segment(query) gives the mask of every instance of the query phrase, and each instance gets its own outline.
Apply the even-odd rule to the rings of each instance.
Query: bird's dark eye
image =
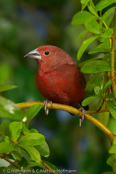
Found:
[[[45,55],[47,55],[51,52],[47,51],[46,50]]]

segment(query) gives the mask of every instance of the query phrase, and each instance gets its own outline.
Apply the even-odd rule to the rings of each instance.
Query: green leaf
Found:
[[[99,11],[112,4],[115,3],[115,0],[103,0],[99,2],[95,7],[95,11]]]
[[[112,116],[116,119],[116,102],[114,101],[107,101],[107,105],[109,110],[110,110]]]
[[[16,104],[9,100],[5,98],[0,96],[0,116],[6,118],[13,120],[21,121],[24,116],[25,116],[24,112],[17,106],[16,105]]]
[[[11,85],[0,85],[0,92],[1,92],[15,88],[17,88],[17,86]]]
[[[57,172],[57,174],[61,174],[61,173],[57,167],[47,161],[42,161],[45,162],[52,170]],[[73,173],[76,173],[76,170],[73,170]],[[41,164],[42,164],[42,163],[41,162]],[[63,172],[62,171],[62,173],[63,173]]]
[[[11,123],[7,122],[3,122],[2,124],[1,122],[0,128],[0,132],[2,136],[2,138],[5,138],[5,136],[9,135],[9,124]]]
[[[106,29],[105,31],[101,36],[101,37],[106,38],[110,38],[113,33],[113,29],[111,28]]]
[[[100,23],[100,27],[101,29],[102,25],[104,22],[105,20],[106,25],[109,26],[109,23],[107,23],[108,19],[108,18],[110,14],[114,9],[116,7],[111,7],[113,8],[108,9],[103,15],[101,18]],[[112,19],[111,16],[110,18]],[[112,16],[113,16],[113,15],[112,14]]]
[[[12,147],[9,143],[5,142],[1,142],[0,145],[0,153],[8,153],[14,150],[13,145]]]
[[[113,144],[109,150],[109,153],[113,154],[116,153],[116,144],[114,146]]]
[[[116,145],[116,137],[114,137],[113,142],[114,145]]]
[[[40,153],[42,156],[47,157],[50,155],[50,152],[48,144],[45,142],[37,146],[34,147],[40,152]]]
[[[79,61],[84,52],[87,48],[94,40],[98,38],[98,36],[94,36],[90,38],[89,38],[83,42],[78,52],[77,57]]]
[[[102,43],[100,44],[95,48],[89,51],[88,54],[98,53],[99,52],[110,52],[111,48],[110,50],[110,46],[109,39],[107,39]]]
[[[98,96],[93,96],[89,97],[83,100],[82,102],[82,106],[86,106],[87,105],[91,102],[93,101],[91,100],[93,100]]]
[[[85,21],[85,26],[87,30],[91,32],[96,34],[100,34],[99,25],[97,21],[95,20],[98,19],[94,16],[91,18],[86,22]]]
[[[90,12],[99,18],[99,17],[96,11],[95,10],[95,6],[93,2],[93,1],[90,0],[88,4],[88,8]]]
[[[16,142],[19,137],[20,137],[20,133],[22,128],[22,122],[12,122],[11,124],[10,122],[9,129],[10,135],[14,142]]]
[[[91,0],[81,0],[81,4],[83,4],[89,2]]]
[[[41,160],[40,154],[35,147],[32,147],[24,144],[20,144],[20,147],[26,151],[29,155],[31,159],[39,164],[40,164]]]
[[[104,78],[105,74],[103,73],[98,73],[96,74],[92,74],[90,80],[88,82],[85,90],[90,93],[91,91],[92,93],[92,89],[93,90],[95,86],[99,86],[102,87],[104,83]]]
[[[100,60],[91,60],[93,61],[89,61],[82,66],[81,71],[81,72],[85,73],[89,73],[87,74],[91,73],[95,73],[107,71],[111,71],[111,67],[110,66],[107,62]]]
[[[75,14],[73,17],[71,24],[74,25],[78,25],[83,24],[88,21],[92,16],[93,18],[93,16],[90,12],[86,11],[82,10],[84,11],[81,11]]]
[[[45,142],[45,138],[42,134],[36,133],[30,133],[28,134],[27,134],[20,138],[18,142],[18,146],[19,146],[23,144],[27,145],[28,146],[34,146],[39,145]]]
[[[116,163],[116,154],[115,154],[111,156],[110,156],[107,161],[107,164],[111,166],[115,165]]]
[[[81,32],[78,36],[79,39],[82,39],[87,32],[87,30],[85,30]]]
[[[42,107],[42,104],[38,103],[33,105],[27,110],[26,117],[28,118],[28,122],[29,122],[35,117]]]
[[[95,86],[94,89],[95,94],[98,95],[101,93],[101,88],[99,86]]]
[[[11,154],[13,157],[15,159],[19,161],[21,161],[22,158],[20,153],[17,151],[12,151]]]

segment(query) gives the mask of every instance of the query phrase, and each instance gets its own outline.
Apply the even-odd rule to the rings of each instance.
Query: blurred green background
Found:
[[[81,31],[84,30],[84,26],[71,26],[71,20],[74,14],[81,10],[80,0],[0,0],[0,84],[18,85],[18,88],[2,93],[2,96],[8,98],[16,103],[21,102],[37,101],[38,100],[43,101],[44,99],[37,89],[36,80],[36,75],[38,68],[36,61],[28,58],[24,58],[24,55],[30,51],[41,45],[55,45],[61,48],[76,60],[77,52],[83,40],[79,40],[78,36]],[[60,169],[64,169],[77,170],[77,174],[99,174],[110,169],[110,167],[105,163],[109,155],[107,151],[110,147],[110,143],[106,136],[93,125],[85,120],[80,129],[78,117],[72,116],[68,113],[54,110],[50,110],[49,116],[45,117],[43,108],[40,113],[32,120],[30,127],[35,128],[46,137],[46,140],[49,145],[51,154],[47,160],[55,165]],[[81,62],[91,57],[86,52],[83,56]],[[98,43],[95,42],[90,45],[87,51],[95,47]],[[92,33],[88,33],[85,37],[89,37]],[[95,3],[100,2],[96,0]]]

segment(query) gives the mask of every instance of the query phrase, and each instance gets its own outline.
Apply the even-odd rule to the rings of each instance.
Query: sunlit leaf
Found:
[[[29,122],[35,117],[42,107],[42,104],[38,103],[33,105],[27,110],[26,116]]]
[[[81,71],[84,73],[96,73],[106,71],[111,71],[111,67],[110,66],[107,62],[100,60],[93,60],[91,61],[90,61],[86,63],[82,66]]]
[[[82,102],[82,106],[86,106],[87,105],[91,102],[93,101],[91,100],[93,100],[98,96],[90,96],[92,97],[85,98]]]
[[[14,142],[17,142],[15,141],[19,138],[22,127],[22,122],[12,122],[11,124],[10,122],[9,129],[10,135]]]
[[[18,145],[23,149],[29,154],[30,158],[39,164],[41,161],[40,153],[38,151],[35,147],[33,147],[23,144]]]
[[[84,11],[81,11],[75,14],[73,17],[71,24],[73,25],[77,25],[84,24],[86,22],[93,16],[90,12],[86,11],[82,10]]]
[[[11,85],[0,85],[0,92],[1,92],[15,88],[17,88],[17,86]]]
[[[100,44],[95,48],[89,51],[88,53],[91,54],[101,52],[109,52],[111,50],[110,47],[109,39],[106,39],[106,41]]]
[[[50,152],[48,144],[45,142],[37,146],[34,147],[40,152],[40,153],[42,156],[47,157],[50,155]]]
[[[14,150],[13,145],[12,147],[9,143],[5,142],[1,142],[0,145],[0,153],[8,153]]]
[[[98,19],[94,16],[91,18],[86,22],[85,21],[85,26],[87,30],[93,33],[100,34],[99,25],[97,21],[95,20]]]
[[[100,23],[100,28],[101,28],[104,21],[106,22],[106,26],[107,24],[109,26],[109,22],[108,24],[107,21],[109,20],[107,19],[110,14],[114,9],[116,7],[111,7],[113,8],[108,9],[103,15],[101,18]],[[110,18],[112,19],[111,16]],[[112,16],[113,16],[113,15],[112,14]]]
[[[108,108],[110,111],[112,116],[116,119],[116,102],[114,101],[107,101]]]
[[[21,146],[19,145],[24,144],[30,146],[34,146],[39,145],[45,142],[45,138],[42,134],[36,133],[30,133],[28,134],[27,134],[20,138],[18,142],[18,146]]]
[[[94,36],[84,41],[81,46],[78,52],[77,57],[79,61],[84,52],[87,48],[94,40],[98,38],[98,36]]]
[[[24,112],[17,106],[16,105],[16,104],[9,100],[1,96],[0,97],[0,117],[8,118],[9,119],[14,120],[21,121],[24,116],[25,116]]]
[[[113,3],[115,3],[115,0],[103,0],[99,2],[95,7],[95,11],[99,11],[112,4]]]

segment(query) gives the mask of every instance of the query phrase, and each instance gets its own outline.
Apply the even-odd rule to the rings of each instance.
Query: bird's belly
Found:
[[[61,73],[56,71],[52,73],[47,73],[39,74],[39,72],[38,71],[37,78],[37,83],[39,91],[43,94],[44,97],[53,102],[58,103],[70,105],[74,105],[81,101],[84,93],[84,87],[81,85],[77,83],[81,83],[77,81],[75,81],[71,79],[73,77],[66,77],[66,75],[60,74]]]

